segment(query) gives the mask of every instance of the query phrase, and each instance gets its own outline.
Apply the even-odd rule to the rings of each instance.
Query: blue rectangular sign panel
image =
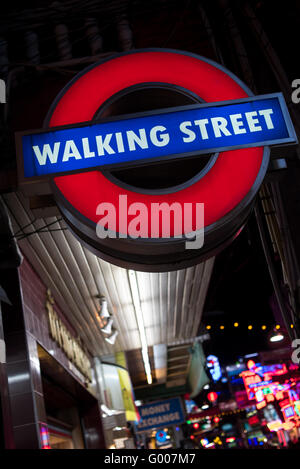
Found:
[[[125,167],[174,158],[185,157],[254,146],[264,146],[296,143],[297,139],[282,94],[278,93],[233,101],[186,106],[145,113],[133,116],[124,116],[95,123],[88,123],[21,134],[21,147],[23,158],[24,179],[30,178],[91,170],[97,168]]]
[[[155,428],[163,427],[167,427],[172,425],[176,425],[182,423],[185,419],[183,411],[181,404],[180,398],[173,398],[171,399],[165,400],[144,405],[138,407],[138,409],[141,419],[137,427],[137,431],[144,431]]]

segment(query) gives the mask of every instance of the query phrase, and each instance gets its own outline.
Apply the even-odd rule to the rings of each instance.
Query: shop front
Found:
[[[15,448],[20,449],[66,449],[105,448],[105,442],[93,359],[75,327],[69,323],[49,290],[26,259],[24,257],[20,269],[7,269],[1,281],[12,304],[2,303],[2,313],[4,337],[6,348],[6,368],[8,384],[8,392],[6,396],[6,405],[11,411],[11,428]],[[6,432],[10,431],[6,424]]]

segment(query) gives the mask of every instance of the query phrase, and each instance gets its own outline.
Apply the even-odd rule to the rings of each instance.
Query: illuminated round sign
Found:
[[[110,262],[124,267],[147,271],[169,271],[193,265],[217,253],[235,238],[244,225],[253,205],[254,198],[266,173],[269,159],[268,146],[254,146],[248,143],[241,148],[222,151],[208,152],[203,158],[194,154],[189,158],[173,159],[148,164],[146,160],[142,166],[132,166],[125,169],[103,168],[71,174],[55,175],[52,180],[52,189],[58,206],[73,233],[100,257]],[[178,107],[182,110],[205,103],[225,102],[248,99],[253,94],[240,80],[217,63],[196,55],[172,50],[157,49],[135,51],[115,56],[88,68],[75,77],[59,94],[46,118],[45,127],[58,127],[97,122],[126,114],[138,118],[157,109]],[[141,133],[133,136],[127,133],[126,145],[143,149],[146,137],[159,151],[168,138],[160,114],[158,114],[155,130],[147,136]],[[190,227],[187,233],[182,220],[177,220],[173,211],[174,204],[204,207],[204,217],[191,216]],[[171,207],[169,232],[165,235],[160,225],[153,234],[150,227],[153,216],[153,208],[162,206]],[[123,151],[125,144],[120,131],[96,142],[109,154],[118,150]],[[194,122],[185,121],[183,142],[189,142],[196,132],[195,123],[201,131],[202,141],[206,138],[206,128]],[[186,248],[187,234],[195,234],[204,233],[204,245]],[[114,207],[115,224],[107,225],[107,214],[104,207]],[[130,222],[135,223],[135,236],[127,236]],[[106,237],[99,237],[97,226],[108,232]],[[221,122],[217,129],[222,136],[227,136]],[[87,157],[96,153],[86,146],[84,150]],[[242,133],[241,123],[235,118],[236,129]],[[76,153],[68,148],[68,155],[76,158]],[[140,226],[144,221],[147,228],[141,233]],[[214,127],[216,141],[219,135]],[[145,212],[141,213],[140,206],[145,207]],[[99,212],[99,203],[103,210]]]

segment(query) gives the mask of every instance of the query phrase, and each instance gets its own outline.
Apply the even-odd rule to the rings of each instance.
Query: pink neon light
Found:
[[[50,439],[48,430],[45,426],[41,426],[40,429],[40,433],[42,446],[41,449],[51,449],[50,443]]]

